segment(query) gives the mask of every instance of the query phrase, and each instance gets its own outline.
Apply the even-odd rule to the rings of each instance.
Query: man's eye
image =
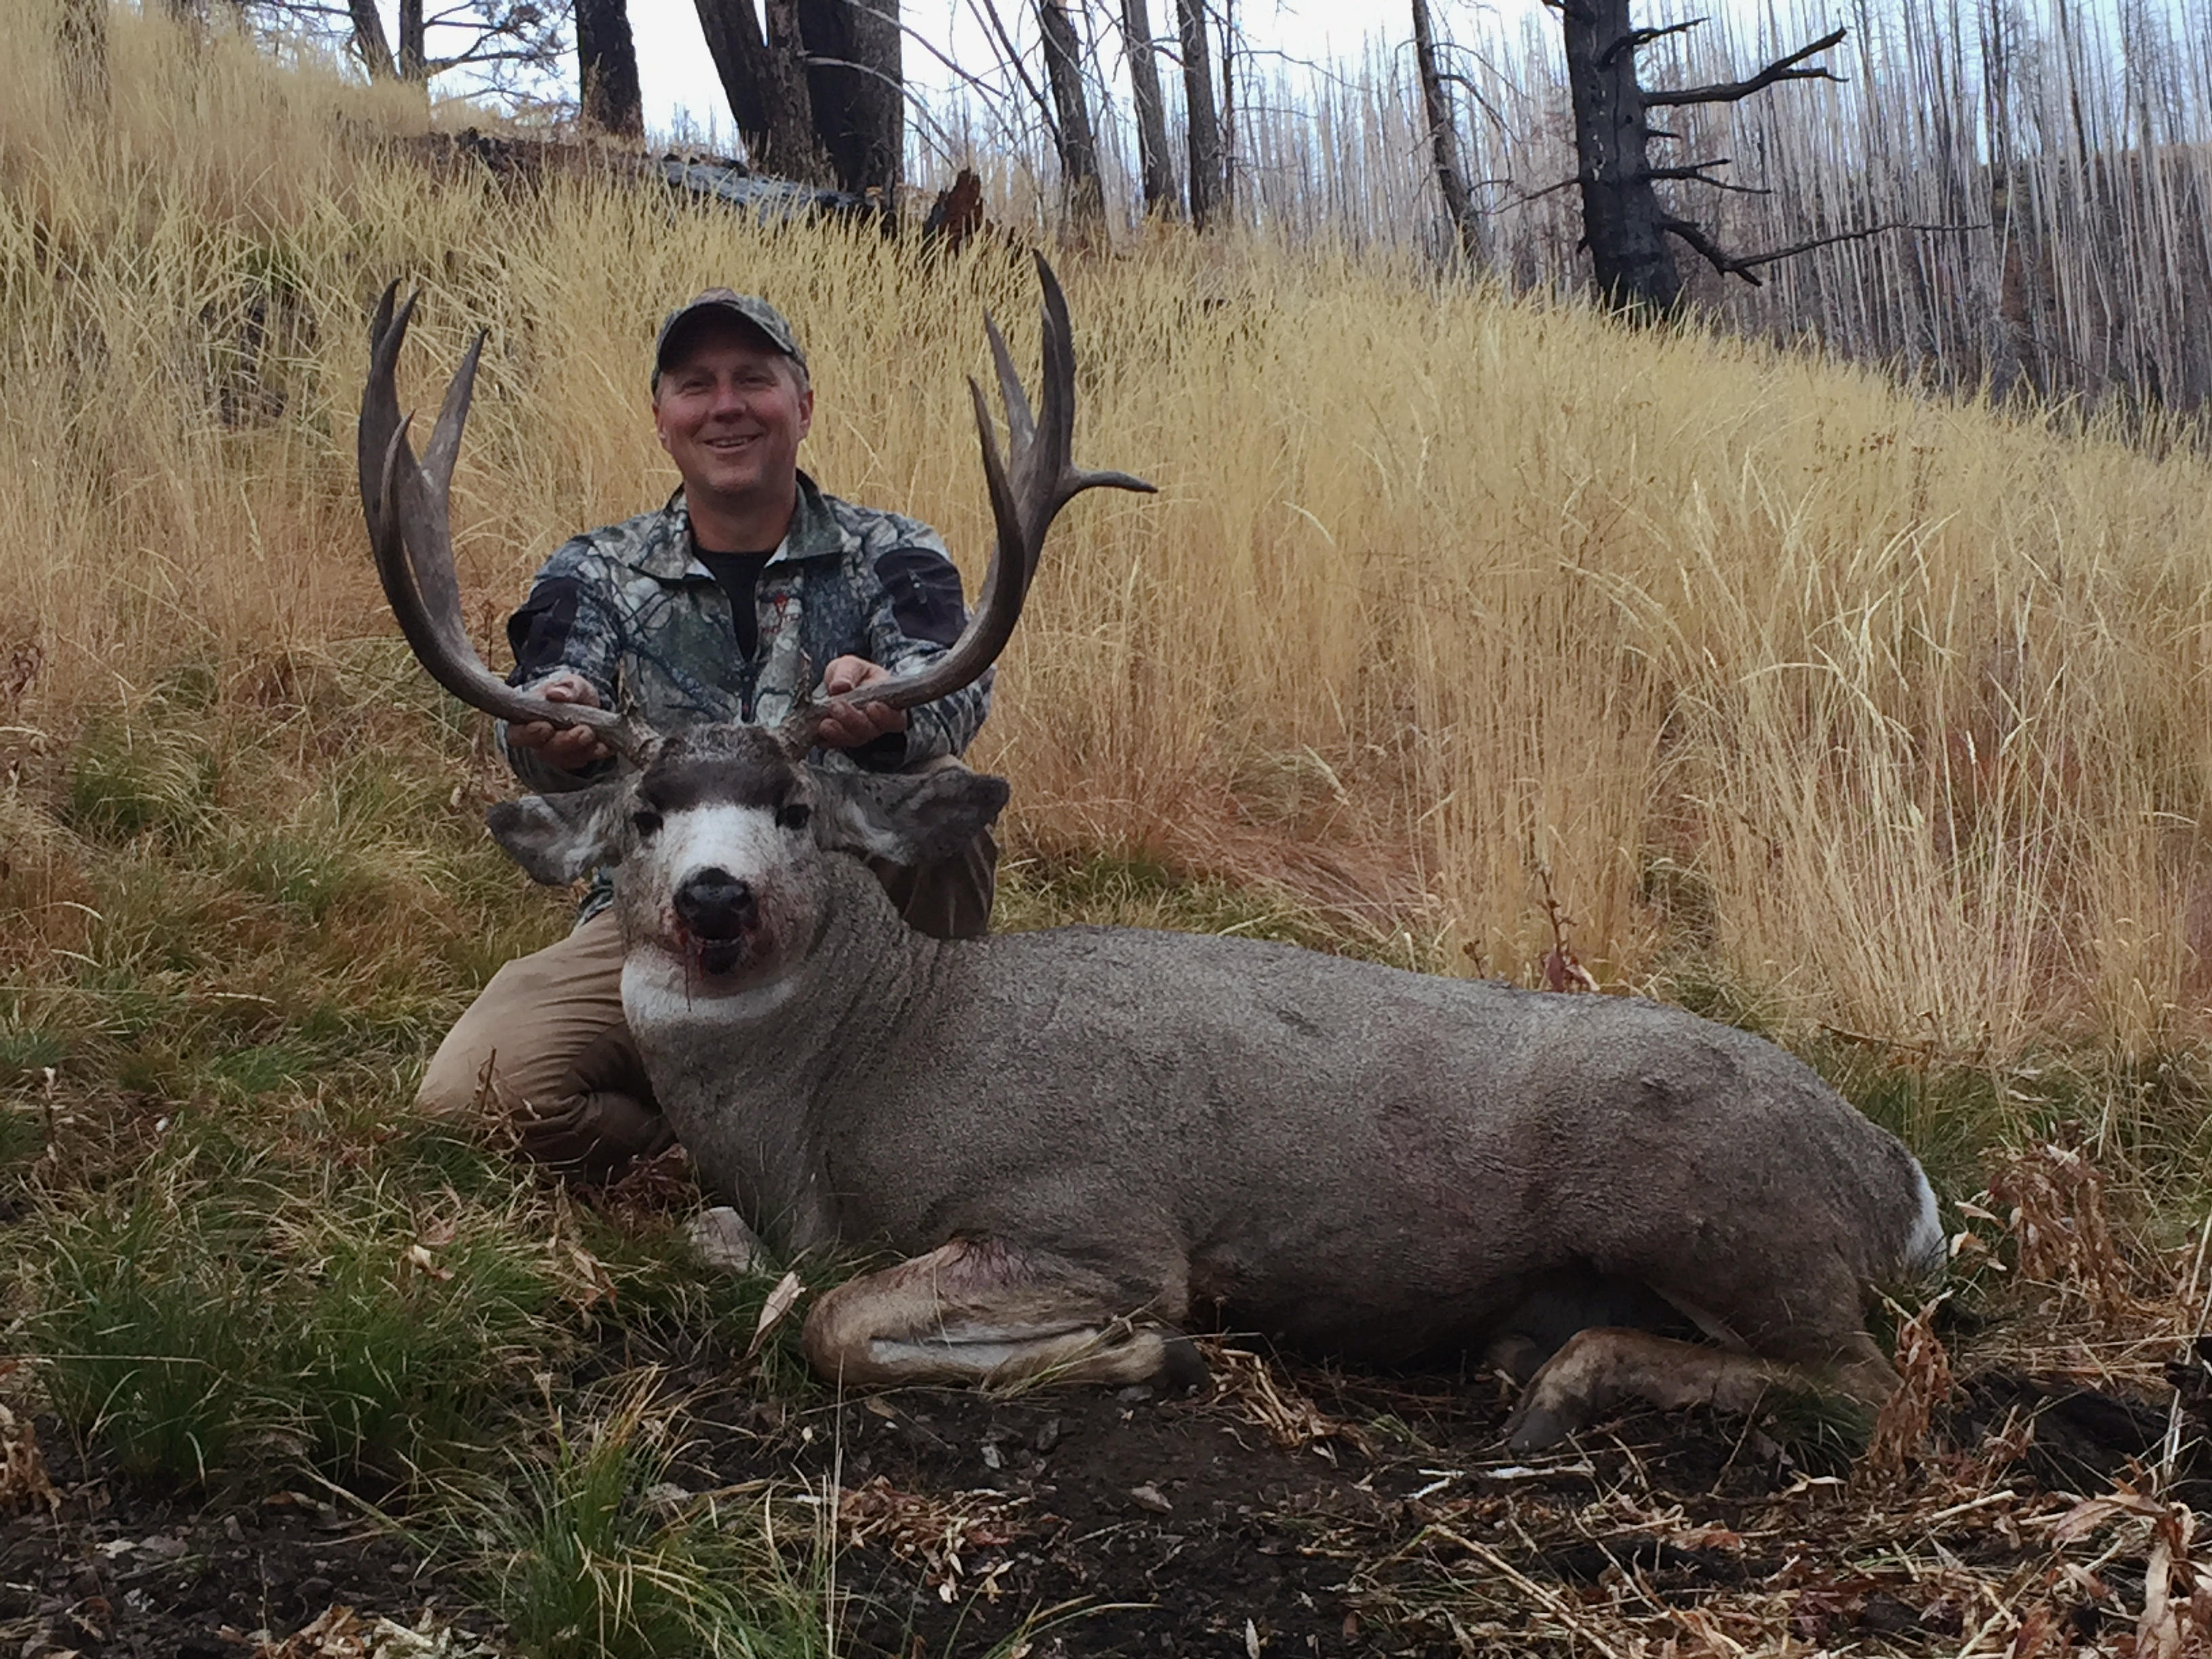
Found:
[[[811,807],[802,803],[790,803],[778,810],[776,816],[777,823],[787,830],[796,830],[805,829],[811,820]]]
[[[650,809],[641,809],[633,813],[631,821],[635,830],[641,838],[651,838],[662,826],[662,814]]]

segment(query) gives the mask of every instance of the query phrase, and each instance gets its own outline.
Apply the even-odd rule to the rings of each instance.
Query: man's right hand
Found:
[[[548,763],[565,770],[580,770],[611,757],[613,751],[589,727],[559,726],[547,720],[511,725],[507,734],[509,743],[536,753]],[[592,684],[571,672],[555,674],[529,689],[550,702],[600,707],[600,700]]]

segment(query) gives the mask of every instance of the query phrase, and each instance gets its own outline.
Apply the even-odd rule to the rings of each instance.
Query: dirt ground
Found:
[[[1216,1352],[1216,1386],[1171,1399],[1148,1389],[1047,1391],[1011,1399],[925,1389],[803,1409],[758,1397],[731,1382],[728,1354],[702,1351],[665,1373],[693,1438],[678,1472],[687,1492],[840,1489],[836,1588],[848,1599],[845,1652],[863,1656],[984,1655],[1035,1617],[1021,1650],[1043,1659],[1088,1655],[1451,1654],[1495,1650],[1626,1652],[1629,1642],[1764,1620],[1814,1646],[1905,1653],[1953,1652],[1981,1615],[1973,1586],[2048,1581],[2048,1516],[2157,1457],[2167,1412],[2154,1402],[1992,1370],[1961,1389],[1948,1436],[1987,1478],[1978,1498],[1890,1494],[1882,1506],[1760,1427],[1707,1417],[1637,1414],[1603,1427],[1569,1454],[1515,1462],[1498,1445],[1506,1401],[1498,1382],[1436,1375],[1353,1377]],[[63,1653],[169,1659],[473,1653],[498,1630],[403,1542],[364,1522],[357,1509],[288,1488],[183,1501],[106,1476],[48,1419],[39,1424],[60,1504],[0,1524],[0,1650],[31,1659]],[[2065,1637],[2090,1638],[2107,1620],[2093,1589],[2061,1610]],[[2124,1562],[2093,1583],[2128,1601]],[[2177,1494],[2203,1506],[2212,1492],[2201,1482]]]

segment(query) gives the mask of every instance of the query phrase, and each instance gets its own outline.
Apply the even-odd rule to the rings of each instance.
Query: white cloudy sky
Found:
[[[727,132],[729,114],[699,28],[692,0],[629,0],[649,125],[665,131],[683,112],[701,130],[711,122]],[[1385,8],[1345,0],[1243,0],[1239,13],[1254,47],[1307,59],[1358,56],[1366,30],[1379,21],[1396,23],[1401,33],[1411,33],[1402,0],[1394,0]],[[903,0],[902,18],[910,30],[963,64],[988,66],[994,56],[970,0]],[[904,56],[907,76],[920,88],[949,86],[951,78],[924,46],[910,40]],[[1030,9],[1027,0],[999,0],[999,12],[1010,27],[1025,30]],[[1175,0],[1154,0],[1150,8],[1155,31],[1165,31]]]

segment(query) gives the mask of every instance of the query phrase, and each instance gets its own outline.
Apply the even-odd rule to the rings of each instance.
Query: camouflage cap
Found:
[[[686,325],[706,317],[724,316],[750,325],[777,350],[793,360],[803,374],[807,370],[806,359],[788,322],[776,308],[757,295],[740,295],[725,287],[705,290],[665,317],[656,340],[652,379],[653,388],[669,365],[672,345]]]

